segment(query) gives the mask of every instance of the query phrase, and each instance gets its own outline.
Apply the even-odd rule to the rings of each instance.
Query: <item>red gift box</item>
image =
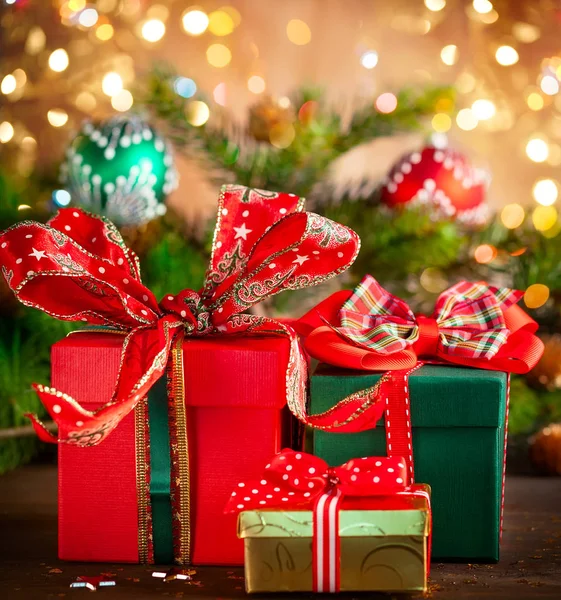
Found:
[[[291,427],[286,409],[285,379],[290,348],[288,339],[277,337],[223,337],[213,339],[191,339],[184,342],[184,374],[188,429],[191,509],[192,562],[196,564],[243,564],[243,542],[236,537],[236,517],[222,512],[232,490],[239,480],[256,478],[269,458],[290,442]],[[135,415],[131,412],[100,446],[83,448],[61,444],[59,448],[59,557],[66,560],[117,562],[139,562],[139,483],[137,479],[137,461],[143,457],[136,452]],[[120,362],[123,337],[115,334],[79,332],[55,344],[52,350],[52,385],[82,400],[85,407],[91,410],[101,406],[114,389]]]

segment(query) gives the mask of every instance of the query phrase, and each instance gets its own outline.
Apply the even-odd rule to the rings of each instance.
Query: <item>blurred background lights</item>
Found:
[[[176,93],[180,96],[184,98],[190,98],[196,94],[197,88],[195,81],[189,78],[183,77],[177,77],[174,82],[173,86]]]
[[[80,14],[78,18],[79,24],[87,28],[93,27],[97,23],[99,16],[96,9],[92,8],[85,8]]]
[[[69,0],[67,4],[68,5],[68,9],[74,12],[78,12],[82,10],[86,7],[86,0]]]
[[[546,285],[540,284],[533,284],[528,287],[524,295],[524,302],[528,308],[533,309],[539,308],[545,304],[549,298],[550,293],[549,289]]]
[[[296,45],[304,45],[308,44],[311,40],[311,31],[308,25],[303,21],[298,19],[294,19],[289,21],[287,25],[286,32],[289,40]]]
[[[448,286],[448,282],[444,274],[440,269],[429,267],[423,271],[420,277],[420,285],[426,290],[431,293],[438,294],[445,290]]]
[[[477,13],[484,14],[490,13],[493,9],[493,4],[488,0],[473,0],[473,8]]]
[[[54,191],[52,195],[53,202],[58,206],[63,207],[68,206],[71,201],[71,196],[69,192],[65,190],[60,189]]]
[[[392,112],[396,109],[397,105],[397,100],[396,96],[392,93],[387,92],[380,95],[376,100],[375,105],[377,110],[382,113],[388,114]]]
[[[226,66],[230,63],[231,59],[231,51],[225,45],[216,43],[211,45],[207,48],[206,54],[207,60],[211,66],[218,68],[222,68]]]
[[[104,94],[111,97],[119,93],[123,88],[123,81],[121,77],[118,73],[112,72],[108,72],[104,77],[102,81],[102,89]]]
[[[469,108],[465,108],[460,110],[456,116],[456,122],[459,128],[465,131],[470,131],[476,128],[478,124],[478,120],[473,111]]]
[[[287,109],[291,106],[291,102],[289,97],[285,96],[283,96],[279,98],[278,103],[279,107],[286,109]]]
[[[273,146],[279,149],[287,148],[294,141],[296,133],[292,123],[277,123],[271,127],[269,134],[270,141]]]
[[[217,36],[226,36],[232,33],[235,27],[234,21],[230,15],[223,10],[218,10],[210,13],[209,18],[208,28],[211,33]]]
[[[5,121],[0,124],[0,143],[4,144],[5,143],[9,142],[12,138],[14,134],[14,129],[11,123]]]
[[[496,112],[496,108],[494,104],[491,100],[485,99],[477,99],[472,105],[472,110],[475,116],[479,121],[488,120],[495,116]]]
[[[514,204],[509,204],[504,207],[501,212],[501,221],[506,228],[511,229],[515,229],[519,227],[523,222],[525,218],[525,211],[523,207],[516,203],[512,203]]]
[[[559,82],[555,76],[551,75],[545,75],[540,82],[540,87],[543,92],[544,93],[552,96],[557,94],[560,89]]]
[[[424,3],[427,9],[431,11],[436,12],[440,11],[445,8],[446,4],[446,0],[424,0]]]
[[[536,230],[542,232],[549,230],[557,223],[557,218],[558,214],[554,206],[537,206],[532,213],[532,221]]]
[[[518,52],[512,47],[507,45],[503,45],[498,48],[495,54],[495,57],[498,63],[503,66],[510,66],[515,64],[518,62],[519,58]]]
[[[367,69],[373,69],[378,63],[379,58],[378,57],[378,53],[372,50],[368,50],[362,54],[360,61],[362,66]]]
[[[532,111],[537,111],[541,110],[544,106],[544,100],[542,96],[537,92],[531,92],[528,96],[526,100],[528,106]]]
[[[456,81],[456,87],[459,92],[465,94],[472,92],[474,90],[476,83],[476,79],[471,73],[467,72],[462,72],[458,77]]]
[[[218,105],[222,106],[226,106],[226,99],[227,87],[225,83],[221,82],[214,88],[213,92],[213,96],[214,100]]]
[[[53,51],[50,55],[48,61],[49,67],[52,71],[57,72],[62,72],[68,67],[69,63],[69,58],[67,52],[62,47]]]
[[[187,111],[187,117],[190,124],[194,126],[199,127],[205,124],[208,120],[210,116],[210,111],[208,106],[205,102],[199,101],[192,101],[188,104]]]
[[[89,92],[85,91],[81,91],[76,97],[75,102],[76,107],[80,110],[86,113],[89,113],[96,109],[97,102],[95,96]]]
[[[474,252],[474,256],[476,261],[481,264],[487,264],[491,262],[496,258],[497,254],[497,250],[494,246],[487,244],[482,244],[477,247]]]
[[[203,10],[192,9],[183,14],[182,23],[185,32],[191,35],[196,36],[203,34],[209,26],[209,18]]]
[[[52,109],[48,111],[47,116],[49,122],[53,127],[58,128],[64,126],[68,121],[68,115],[66,111],[62,109]]]
[[[15,76],[12,74],[7,74],[2,80],[0,87],[1,92],[6,95],[10,94],[16,90],[17,84]]]
[[[124,89],[112,96],[111,100],[111,104],[114,109],[121,112],[126,112],[132,107],[133,103],[133,97],[130,91]]]
[[[114,29],[112,25],[108,23],[104,23],[97,28],[95,34],[98,39],[102,41],[107,41],[113,37],[114,33]]]
[[[431,124],[435,131],[440,132],[447,132],[451,127],[452,122],[450,116],[445,113],[437,113],[432,119]]]
[[[44,49],[46,42],[46,36],[43,30],[40,27],[36,26],[30,30],[25,43],[25,52],[30,55],[35,55],[39,53]]]
[[[458,60],[459,56],[458,48],[455,44],[451,44],[443,47],[440,54],[442,62],[446,65],[451,66],[455,64]]]
[[[558,195],[558,187],[555,181],[551,179],[540,179],[534,184],[532,192],[535,201],[544,206],[550,206],[556,202]]]
[[[540,36],[540,30],[538,27],[528,23],[522,22],[515,22],[512,28],[512,32],[514,36],[519,42],[528,44],[534,42],[538,40]]]
[[[165,24],[160,20],[156,19],[152,19],[145,22],[142,27],[141,32],[144,39],[149,42],[154,43],[162,39],[165,34],[166,29]]]
[[[263,78],[257,75],[253,75],[248,79],[247,86],[250,92],[256,94],[260,94],[264,92],[266,88],[266,84]]]
[[[549,153],[548,145],[543,139],[537,138],[532,138],[527,143],[525,151],[528,158],[534,162],[540,163],[546,161],[548,157]]]

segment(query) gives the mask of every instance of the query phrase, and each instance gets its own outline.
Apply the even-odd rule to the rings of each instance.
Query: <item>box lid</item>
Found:
[[[506,403],[507,375],[502,372],[443,365],[425,365],[410,376],[411,415],[413,427],[498,427],[504,425]],[[381,373],[347,370],[321,364],[316,369],[312,378],[311,391],[312,395],[311,408],[314,414],[326,411],[347,395],[374,385],[380,377]],[[384,427],[383,419],[376,426]]]

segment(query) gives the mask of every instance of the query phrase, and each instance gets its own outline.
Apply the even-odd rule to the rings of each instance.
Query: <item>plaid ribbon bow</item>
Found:
[[[432,343],[436,345],[434,354],[446,354],[464,357],[490,359],[495,356],[510,334],[503,312],[522,298],[522,292],[505,288],[497,288],[480,283],[460,282],[442,293],[438,299],[432,317],[416,316],[404,301],[389,293],[370,275],[366,275],[350,297],[342,306],[339,313],[341,325],[336,330],[345,337],[382,355],[390,355],[404,350],[420,342],[423,334],[432,337]],[[424,349],[429,350],[429,344],[424,344]]]

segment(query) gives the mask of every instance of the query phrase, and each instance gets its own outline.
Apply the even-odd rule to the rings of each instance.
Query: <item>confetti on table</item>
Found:
[[[86,588],[92,591],[96,591],[98,588],[105,587],[109,587],[116,586],[115,580],[108,578],[104,576],[90,577],[86,576],[79,576],[76,581],[70,584],[70,588]]]
[[[174,567],[165,572],[154,571],[152,574],[152,577],[163,579],[166,583],[174,580],[191,581],[192,575],[196,574],[196,570]]]

